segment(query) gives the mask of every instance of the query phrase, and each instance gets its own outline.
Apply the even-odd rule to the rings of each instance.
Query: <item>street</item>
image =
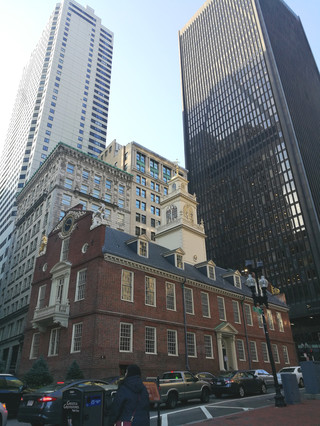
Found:
[[[168,410],[165,406],[161,406],[160,410],[161,422],[161,426],[174,426],[185,425],[204,420],[221,417],[239,412],[247,411],[263,407],[274,406],[275,403],[274,398],[275,395],[273,387],[268,387],[268,394],[251,396],[243,398],[235,398],[231,396],[227,396],[217,399],[212,395],[208,404],[200,404],[199,401],[191,401],[183,404],[179,404],[177,408],[173,410]],[[150,414],[151,426],[158,426],[158,413],[156,409],[151,409]],[[27,423],[21,423],[14,419],[10,419],[8,422],[8,426],[31,426]],[[303,393],[305,389],[301,389],[300,392]]]

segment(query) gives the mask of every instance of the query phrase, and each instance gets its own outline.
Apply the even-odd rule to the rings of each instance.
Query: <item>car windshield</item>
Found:
[[[237,372],[235,371],[227,371],[225,372],[220,374],[219,377],[224,378],[229,378],[234,376]]]
[[[294,372],[294,368],[291,368],[287,367],[289,368],[284,368],[280,370],[280,374],[282,372]]]

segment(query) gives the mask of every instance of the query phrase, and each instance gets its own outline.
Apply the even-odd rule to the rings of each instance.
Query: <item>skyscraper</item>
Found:
[[[96,157],[105,149],[107,127],[110,84],[113,50],[113,33],[103,26],[100,19],[89,6],[85,8],[74,1],[65,0],[61,3],[57,4],[25,69],[19,88],[0,164],[0,281],[5,273],[5,260],[7,255],[13,228],[13,222],[15,214],[15,194],[19,191],[47,157],[54,147],[61,141],[88,154]]]
[[[319,359],[320,353],[319,337],[320,313],[320,182],[319,169],[320,147],[320,82],[319,73],[299,18],[282,0],[208,0],[179,33],[183,105],[186,167],[189,171],[190,191],[196,193],[199,204],[199,214],[205,223],[208,256],[222,266],[243,269],[247,260],[263,261],[267,278],[284,293],[289,304],[294,336],[301,352],[312,345]]]

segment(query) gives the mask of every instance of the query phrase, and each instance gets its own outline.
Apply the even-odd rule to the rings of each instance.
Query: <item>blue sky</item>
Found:
[[[178,32],[204,3],[204,0],[78,0],[84,7],[87,3],[102,20],[103,24],[115,33],[115,38],[107,144],[115,138],[122,145],[135,141],[173,161],[177,160],[184,166],[184,155],[182,121],[182,109],[178,41]],[[24,65],[26,64],[56,3],[51,0],[4,0],[1,7],[0,30],[1,61],[0,76],[2,83],[2,100],[0,104],[0,148],[1,150],[7,131],[16,94]],[[287,5],[300,17],[317,63],[320,68],[320,33],[319,29],[320,15],[320,0],[286,0]]]

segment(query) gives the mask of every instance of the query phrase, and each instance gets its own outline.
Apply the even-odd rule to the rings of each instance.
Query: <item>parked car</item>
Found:
[[[265,394],[267,391],[266,385],[264,381],[248,371],[240,370],[236,370],[232,371],[227,371],[221,374],[217,377],[215,382],[213,386],[213,391],[214,395],[218,398],[223,394],[228,394],[237,395],[243,397],[247,394],[251,394],[258,393]]]
[[[24,392],[26,392],[26,388],[21,380],[14,376],[10,374],[0,374],[0,402],[5,403],[7,411],[9,416],[13,416],[17,413],[21,398]]]
[[[216,381],[216,376],[209,372],[200,372],[195,374],[195,376],[200,380],[208,382],[210,385],[211,392],[213,390],[213,386],[215,379]]]
[[[284,373],[294,374],[296,376],[297,382],[299,387],[304,387],[304,382],[301,367],[299,366],[294,366],[290,367],[285,367],[280,370],[277,374],[278,381],[279,385],[282,385],[282,381],[281,374]]]
[[[5,404],[0,403],[0,426],[6,426],[7,424],[8,411],[7,410]]]
[[[51,424],[58,425],[62,424],[62,400],[63,392],[72,387],[79,388],[90,385],[94,385],[102,387],[106,391],[115,391],[118,389],[118,385],[113,385],[101,380],[74,380],[76,381],[61,382],[55,383],[39,389],[33,392],[23,395],[19,408],[17,416],[18,421],[21,422],[31,423],[32,426],[37,426],[47,424]]]
[[[260,378],[264,381],[267,386],[270,385],[274,385],[274,379],[273,375],[269,373],[265,370],[261,369],[257,369],[255,370],[247,370],[251,373]]]

